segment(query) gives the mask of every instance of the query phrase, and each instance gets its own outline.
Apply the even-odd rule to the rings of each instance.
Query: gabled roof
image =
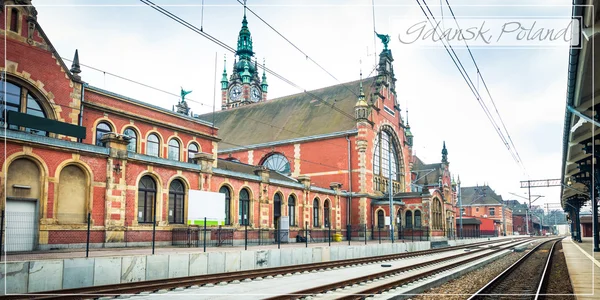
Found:
[[[501,196],[496,194],[489,186],[476,186],[474,187],[461,187],[461,200],[463,206],[492,205],[500,205],[504,203]]]
[[[416,179],[415,184],[420,185],[437,185],[440,177],[443,176],[443,167],[442,163],[426,164],[419,158],[416,156],[414,156],[413,166],[411,171],[416,173]]]
[[[345,83],[274,99],[263,102],[220,111],[214,113],[215,126],[219,128],[219,136],[223,138],[219,145],[219,150],[272,142],[327,134],[352,130],[356,128],[356,122],[354,118],[354,107],[358,99],[360,80]],[[363,86],[368,90],[375,81],[375,77],[363,79]],[[196,116],[208,122],[213,122],[213,113]],[[367,98],[371,96],[368,92]]]

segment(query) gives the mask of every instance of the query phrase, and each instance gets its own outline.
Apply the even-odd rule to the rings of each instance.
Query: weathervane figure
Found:
[[[193,91],[189,90],[191,91],[188,91],[183,90],[183,89],[181,86],[181,102],[185,102],[185,96]]]
[[[384,50],[388,50],[388,44],[390,41],[390,37],[389,35],[379,34],[375,31],[376,34],[378,38],[380,38],[382,42],[384,45]]]

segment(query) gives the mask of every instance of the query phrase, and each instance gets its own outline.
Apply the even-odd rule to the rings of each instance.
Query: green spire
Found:
[[[252,41],[251,34],[249,30],[246,15],[246,6],[244,2],[244,16],[242,22],[242,27],[239,34],[236,54],[242,58],[250,59],[254,54],[252,46]]]
[[[222,89],[227,89],[228,83],[226,67],[226,55],[224,55],[224,68],[222,76],[221,85],[222,85]]]
[[[266,74],[265,67],[265,60],[263,57],[263,71],[261,83],[262,92],[265,93],[267,92],[268,86]]]

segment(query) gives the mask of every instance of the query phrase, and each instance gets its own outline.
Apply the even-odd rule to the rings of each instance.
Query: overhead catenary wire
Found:
[[[481,72],[473,55],[470,48],[467,43],[465,38],[463,40],[470,56],[477,70],[478,78],[480,78],[483,85],[498,116],[501,124],[503,128],[507,135],[509,141],[516,154],[516,155],[526,172],[526,169],[517,150],[509,133],[497,108],[490,91],[485,80],[481,74]],[[450,4],[448,0],[445,0],[451,14],[460,31],[460,26]]]
[[[305,56],[306,60],[309,60],[335,80],[340,83],[342,82],[338,79],[330,72],[317,62],[311,57],[292,42],[270,24],[262,18],[256,13],[246,5],[245,1],[236,0],[245,7],[245,9],[251,13],[266,25],[278,35],[282,38],[303,55]],[[359,96],[356,92],[349,89],[349,91],[358,97]]]
[[[450,44],[446,45],[443,38],[439,39],[447,52],[471,91],[482,108],[490,121],[494,129],[498,135],[509,151],[513,159],[517,164],[521,165],[519,160],[515,153],[511,149],[509,143],[484,102],[482,100],[481,96],[474,85],[468,73],[462,64],[458,56]],[[437,27],[432,23],[437,21],[435,17],[429,8],[424,0],[425,7],[430,15],[428,15],[419,0],[416,0],[421,10],[426,17],[429,22],[435,29],[435,33],[437,33]]]
[[[149,6],[154,9],[173,20],[181,24],[208,39],[220,46],[233,53],[237,51],[231,47],[227,45],[223,42],[207,34],[206,32],[202,31],[193,25],[175,15],[161,7],[155,4],[149,0],[139,0],[143,3]],[[258,65],[263,68],[263,70],[288,84],[306,93],[317,100],[330,107],[349,118],[355,119],[353,116],[328,103],[307,90],[284,77],[268,68],[263,66]]]
[[[79,63],[79,65],[95,71],[101,72],[120,79],[149,88],[153,90],[158,91],[179,98],[182,96],[176,94],[156,87],[146,84],[142,83],[138,81],[121,76],[107,71],[101,70],[101,69],[84,64]],[[186,97],[186,101],[194,102],[199,104],[210,108],[214,106],[212,106]],[[72,62],[72,60],[62,57],[61,56],[62,59],[67,61]]]

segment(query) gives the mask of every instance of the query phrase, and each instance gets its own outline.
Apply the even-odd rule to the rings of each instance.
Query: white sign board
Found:
[[[225,217],[225,196],[223,193],[202,191],[198,190],[189,190],[188,209],[188,214],[187,216],[188,224],[193,225],[204,225],[204,217],[207,221],[207,226],[213,226],[224,225]]]

